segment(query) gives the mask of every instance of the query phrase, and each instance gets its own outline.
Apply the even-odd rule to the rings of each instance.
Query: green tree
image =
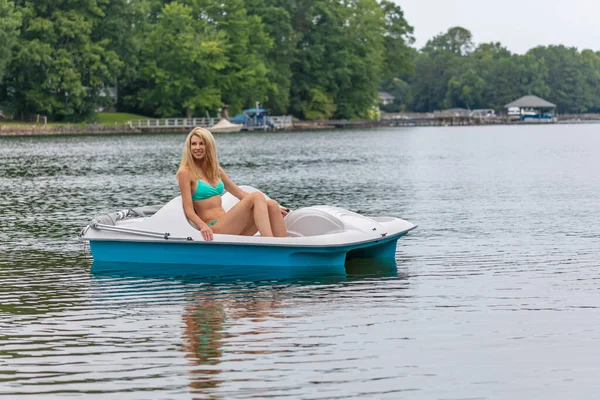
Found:
[[[577,113],[587,111],[589,105],[587,99],[590,97],[587,95],[585,62],[576,48],[568,48],[561,45],[559,46],[550,46],[546,47],[540,46],[530,50],[527,54],[532,56],[537,60],[543,62],[547,68],[548,74],[547,83],[550,89],[548,95],[550,100],[557,104],[559,112],[573,112]]]
[[[429,112],[444,108],[458,106],[452,102],[458,93],[456,87],[460,75],[470,68],[469,55],[473,47],[471,33],[466,29],[459,27],[449,28],[446,33],[438,35],[428,41],[420,53],[415,55],[415,74],[409,81],[413,90],[413,107],[414,111]],[[455,94],[448,95],[451,78],[455,78],[452,87]]]
[[[93,32],[93,40],[108,40],[107,49],[114,51],[120,61],[115,84],[119,94],[117,108],[121,111],[139,111],[138,104],[138,93],[141,88],[135,85],[139,82],[140,62],[144,39],[149,32],[152,25],[156,23],[162,6],[162,0],[111,0],[107,5],[104,17],[99,20]]]
[[[386,81],[396,78],[404,78],[414,72],[414,66],[411,59],[413,50],[409,47],[414,43],[413,31],[413,27],[409,25],[400,6],[387,0],[383,0],[380,4],[384,12],[384,21],[385,26],[384,39],[384,57],[383,80]]]
[[[485,43],[479,45],[469,56],[469,65],[475,69],[484,82],[480,107],[487,108],[501,109],[504,105],[524,95],[533,94],[544,97],[548,94],[547,77],[547,71],[543,61],[540,61],[529,55],[514,55],[499,43]]]
[[[313,0],[300,0],[289,5],[292,12],[293,29],[297,38],[297,48],[296,57],[292,67],[293,74],[291,90],[291,112],[301,118],[307,118],[313,112],[314,96],[319,98],[329,91],[329,83],[332,79],[330,67],[327,63],[327,39],[338,36],[340,29],[334,21],[335,16],[331,9],[330,3],[326,2],[320,3]],[[331,114],[327,114],[317,119],[330,118],[333,114],[332,110]],[[323,112],[323,108],[319,107],[314,111],[319,114]],[[331,110],[336,108],[327,107]]]
[[[518,81],[515,75],[516,70],[516,66],[513,55],[504,47],[499,43],[482,43],[469,56],[469,61],[470,68],[474,69],[479,77],[483,80],[484,84],[481,95],[480,103],[477,107],[499,109],[505,104],[515,99],[516,97]]]
[[[312,88],[306,101],[302,103],[301,107],[303,107],[301,110],[302,114],[309,120],[325,120],[330,118],[336,111],[336,107],[330,95],[328,95],[318,88]]]
[[[15,9],[14,3],[7,0],[0,0],[0,82],[4,76],[6,68],[12,57],[12,49],[18,37],[18,29],[21,23],[21,14],[17,11]]]
[[[483,106],[482,101],[485,88],[485,82],[477,73],[474,69],[469,69],[459,75],[453,77],[449,80],[445,103],[447,107],[459,107],[468,109],[479,108]]]
[[[447,107],[446,100],[449,82],[453,76],[458,76],[466,60],[453,52],[442,50],[434,50],[432,51],[424,51],[416,55],[415,62],[415,74],[409,81],[413,90],[413,110],[423,112],[430,112]]]
[[[264,102],[268,92],[274,91],[274,83],[267,78],[267,57],[274,41],[265,33],[265,27],[260,17],[249,13],[244,0],[186,0],[182,1],[192,8],[193,16],[205,26],[209,26],[222,37],[226,51],[224,63],[215,82],[216,87],[220,90],[222,103],[228,104],[234,113],[257,101]]]
[[[436,51],[451,52],[459,56],[465,56],[471,53],[474,46],[472,39],[472,35],[470,31],[461,27],[451,27],[447,32],[438,35],[428,41],[425,47],[425,50],[430,51]]]
[[[515,81],[517,82],[516,97],[532,94],[546,98],[550,95],[549,78],[547,66],[544,60],[540,60],[530,55],[527,54],[523,55],[515,56],[515,63],[517,69],[515,73]]]
[[[384,44],[383,40],[385,31],[384,20],[384,13],[375,0],[351,0],[340,4],[342,22],[345,26],[342,47],[335,54],[338,58],[334,77],[336,85],[333,90],[334,100],[336,104],[336,117],[341,118],[368,118],[369,112],[373,107],[381,84],[384,65]]]
[[[156,24],[151,29],[145,38],[141,58],[140,76],[144,86],[139,92],[140,107],[148,113],[166,117],[181,115],[189,117],[204,110],[213,110],[221,105],[221,91],[218,80],[220,71],[225,68],[227,61],[227,48],[225,35],[216,31],[205,19],[197,19],[192,16],[192,8],[177,2],[173,2],[164,6]]]
[[[414,66],[413,62],[415,49],[409,47],[415,41],[412,35],[413,29],[404,18],[404,14],[401,7],[390,1],[384,0],[380,4],[384,12],[384,22],[385,26],[384,41],[384,60],[381,89],[395,96],[394,103],[379,107],[386,112],[397,112],[409,108],[412,102],[412,92],[410,86],[406,81],[414,72]]]
[[[581,53],[582,60],[585,76],[586,84],[586,106],[588,112],[600,112],[600,91],[596,89],[600,87],[600,52],[596,52],[589,50],[583,50]]]
[[[262,21],[265,32],[271,40],[272,45],[266,52],[264,62],[267,70],[266,79],[270,84],[265,86],[266,92],[264,99],[259,99],[272,114],[279,115],[287,113],[290,103],[290,93],[292,82],[292,64],[295,58],[296,37],[292,25],[291,11],[285,8],[285,1],[277,0],[257,0],[247,3],[248,14],[258,16]]]
[[[14,57],[10,65],[10,75],[5,81],[8,107],[23,117],[36,113],[48,115],[51,119],[62,120],[79,120],[93,115],[97,106],[106,100],[102,95],[105,87],[114,84],[116,73],[120,63],[116,54],[107,49],[108,40],[104,38],[93,40],[93,28],[104,15],[106,3],[95,0],[80,1],[76,0],[65,0],[59,3],[52,3],[27,0],[16,1],[23,16],[23,22]]]
[[[380,105],[381,110],[385,112],[397,112],[410,110],[413,100],[412,88],[409,83],[402,79],[396,77],[385,81],[382,87],[383,91],[390,93],[394,96],[394,100],[392,104]]]
[[[238,111],[258,101],[264,102],[267,92],[274,92],[273,83],[267,79],[267,72],[266,58],[272,46],[273,42],[264,31],[264,26],[260,18],[256,15],[248,15],[243,0],[228,0],[223,2],[225,15],[220,24],[220,32],[225,33],[228,40],[228,61],[221,72],[219,82],[223,91],[223,99],[225,103],[229,104],[234,111]]]
[[[385,31],[383,10],[374,0],[351,0],[343,1],[329,0],[316,2],[296,19],[295,26],[302,27],[297,48],[297,60],[293,66],[294,73],[291,104],[296,115],[306,117],[314,96],[314,89],[331,95],[336,107],[334,117],[347,119],[366,117],[373,105],[382,80],[383,62],[383,35]]]

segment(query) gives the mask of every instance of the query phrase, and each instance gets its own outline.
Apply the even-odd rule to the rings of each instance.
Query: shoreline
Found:
[[[600,119],[573,119],[548,122],[499,121],[497,120],[491,121],[452,119],[432,119],[393,119],[371,120],[340,120],[318,121],[299,121],[293,124],[292,128],[284,130],[287,131],[350,129],[396,127],[441,127],[462,126],[535,125],[576,124],[600,124]],[[56,127],[46,125],[34,124],[27,126],[12,127],[8,125],[0,125],[0,137],[23,136],[37,136],[103,134],[128,134],[189,132],[190,128],[181,128],[173,127],[157,129],[149,129],[134,127],[127,125],[108,125],[92,124],[79,127],[60,126]]]

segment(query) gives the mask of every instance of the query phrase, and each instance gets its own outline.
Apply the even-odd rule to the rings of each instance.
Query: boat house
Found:
[[[539,97],[532,95],[526,95],[504,106],[508,111],[508,117],[520,120],[524,122],[555,122],[556,118],[553,116],[553,112],[556,107],[556,105]]]

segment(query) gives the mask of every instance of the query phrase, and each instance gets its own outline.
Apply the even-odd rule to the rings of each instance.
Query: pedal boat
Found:
[[[182,198],[178,196],[163,206],[149,206],[124,210],[96,217],[80,232],[80,239],[88,242],[94,262],[111,263],[138,263],[203,266],[278,266],[299,267],[322,266],[344,266],[346,259],[361,258],[395,258],[397,241],[417,226],[407,221],[392,217],[366,217],[342,208],[320,205],[293,210],[284,219],[289,237],[281,238],[216,234],[212,241],[204,241],[199,231],[185,216],[182,205]],[[223,196],[223,208],[227,211],[237,203],[238,199],[226,192]],[[257,191],[249,186],[241,186],[247,192]]]

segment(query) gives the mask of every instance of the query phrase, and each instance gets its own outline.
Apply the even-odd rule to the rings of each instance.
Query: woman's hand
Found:
[[[280,207],[280,210],[283,217],[284,217],[290,213],[290,209],[288,208]]]
[[[201,233],[204,240],[207,241],[212,241],[213,239],[213,232],[211,228],[206,224],[204,222],[200,228]]]

